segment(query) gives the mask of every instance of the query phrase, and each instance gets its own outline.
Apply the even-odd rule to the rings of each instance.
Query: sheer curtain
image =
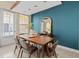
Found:
[[[19,15],[19,33],[24,33],[28,34],[29,33],[30,25],[30,21],[29,16],[24,15],[20,14]]]
[[[13,29],[14,25],[14,16],[13,18],[14,14],[13,13],[6,11],[4,11],[3,14],[3,36],[7,36],[14,35],[14,27]]]
[[[15,37],[14,28],[15,22],[13,21],[15,21],[14,17],[14,13],[8,10],[1,9],[0,12],[1,12],[0,15],[0,24],[1,22],[0,27],[0,34],[1,32],[0,37],[0,45],[3,46],[7,45],[15,43],[14,42],[14,35]]]

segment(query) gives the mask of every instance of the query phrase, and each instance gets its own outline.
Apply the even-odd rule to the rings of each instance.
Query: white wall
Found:
[[[2,39],[3,27],[3,23],[1,22],[3,22],[2,18],[3,20],[2,15],[2,9],[0,9],[0,47],[1,45],[1,40],[2,42],[1,38]]]
[[[14,41],[14,36],[9,36],[7,37],[2,37],[1,39],[1,43],[0,41],[1,45],[1,46],[5,46],[11,44],[12,44],[16,41]]]

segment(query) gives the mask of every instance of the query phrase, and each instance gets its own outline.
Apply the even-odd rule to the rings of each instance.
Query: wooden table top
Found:
[[[43,45],[47,44],[48,43],[52,40],[52,38],[47,36],[39,36],[29,37],[26,35],[19,35],[18,37],[26,40],[36,44]]]

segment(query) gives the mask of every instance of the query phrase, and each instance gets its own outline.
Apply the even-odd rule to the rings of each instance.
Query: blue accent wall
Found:
[[[79,6],[78,4],[78,8],[77,10],[78,12],[77,11],[78,19],[78,50],[79,48]]]
[[[35,31],[39,33],[40,31],[40,20],[44,19],[42,18],[48,16],[52,18],[53,23],[52,27],[53,31],[52,33],[56,36],[56,38],[59,42],[59,44],[65,46],[76,49],[79,49],[79,36],[78,38],[79,32],[79,25],[78,27],[79,23],[79,2],[75,1],[77,2],[73,2],[68,1],[64,2],[63,3],[63,4],[49,9],[44,11],[42,11],[38,13],[32,15],[33,27]]]

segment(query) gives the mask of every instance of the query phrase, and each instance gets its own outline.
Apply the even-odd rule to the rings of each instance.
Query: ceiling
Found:
[[[16,1],[0,1],[0,8],[9,9],[13,6]]]
[[[11,10],[13,11],[24,14],[29,15],[42,11],[52,7],[54,7],[63,3],[59,1],[22,1]]]

